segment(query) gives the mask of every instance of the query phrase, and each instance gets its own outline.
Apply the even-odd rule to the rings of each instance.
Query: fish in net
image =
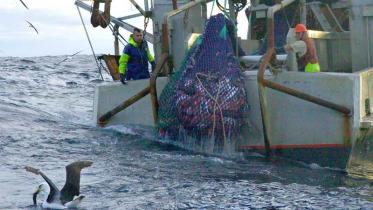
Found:
[[[170,79],[160,96],[159,105],[159,117],[158,126],[160,130],[164,131],[177,139],[178,130],[183,129],[190,136],[201,138],[206,137],[213,137],[216,139],[225,140],[233,135],[237,134],[245,123],[249,109],[246,96],[245,85],[239,62],[236,56],[236,52],[243,53],[240,47],[236,44],[235,31],[235,27],[230,20],[226,19],[222,13],[211,17],[207,22],[204,33],[195,42],[185,57],[181,66]]]

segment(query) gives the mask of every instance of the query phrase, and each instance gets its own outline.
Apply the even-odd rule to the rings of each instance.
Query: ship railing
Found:
[[[272,81],[268,80],[264,78],[264,72],[271,62],[275,60],[276,56],[274,44],[275,43],[274,24],[274,14],[292,3],[296,0],[283,0],[280,4],[276,4],[268,9],[267,14],[268,48],[266,53],[259,67],[259,70],[257,74],[258,86],[260,103],[262,120],[264,137],[264,143],[267,157],[271,156],[269,129],[269,122],[266,97],[265,90],[266,87],[288,94],[306,101],[317,104],[344,114],[345,119],[344,122],[344,128],[345,145],[350,144],[350,140],[351,130],[350,121],[351,111],[349,108],[305,93],[298,90],[293,89]]]
[[[156,84],[157,79],[160,74],[161,70],[165,67],[165,65],[168,61],[169,56],[167,53],[163,53],[159,59],[158,59],[155,70],[152,73],[149,80],[149,85],[133,96],[129,98],[124,101],[119,105],[115,107],[111,110],[102,115],[98,120],[98,124],[103,127],[109,122],[111,118],[117,114],[138,101],[147,95],[150,94],[151,97],[153,114],[154,122],[156,125],[158,118],[158,110],[159,106],[158,102]]]

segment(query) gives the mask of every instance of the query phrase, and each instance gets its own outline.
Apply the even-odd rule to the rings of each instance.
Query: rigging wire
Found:
[[[233,4],[235,13],[237,15],[239,11],[241,11],[246,6],[247,2],[247,0],[233,0]],[[219,9],[225,14],[226,14],[230,11],[226,7],[227,0],[225,0],[225,6],[222,6],[219,1],[220,0],[216,0],[216,4]]]
[[[101,69],[97,60],[97,58],[92,45],[88,32],[85,25],[84,21],[82,17],[81,12],[78,6],[77,7],[77,8],[80,18],[86,34],[87,39],[90,45],[91,49],[92,52],[96,63],[98,68],[98,70],[102,80],[104,80],[103,76],[102,75]]]
[[[110,76],[111,74],[108,69],[109,68],[106,68],[104,64],[103,65],[102,60],[104,60],[104,57],[102,56],[100,56],[97,58],[99,62],[100,68],[104,69]]]
[[[128,44],[128,41],[118,32],[120,31],[116,32],[115,33],[114,26],[111,22],[109,25],[109,27],[112,32],[114,36],[117,35],[118,35],[120,39],[117,39],[124,45]],[[125,41],[126,43],[126,44],[124,43]]]

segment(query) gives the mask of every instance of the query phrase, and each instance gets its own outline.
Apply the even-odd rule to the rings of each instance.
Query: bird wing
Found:
[[[71,201],[64,204],[64,206],[65,206],[69,209],[77,209],[81,202],[84,198],[86,196],[81,195],[80,196]]]
[[[81,50],[71,55],[72,56],[74,56],[80,53],[81,52],[83,51]]]
[[[81,170],[84,168],[91,166],[93,162],[89,161],[77,161],[66,166],[66,181],[64,186],[61,191],[61,200],[63,204],[65,203],[73,200],[74,196],[78,196],[80,193],[80,178]]]
[[[63,62],[64,62],[69,59],[78,54],[83,51],[81,50],[69,56],[62,60],[57,63],[55,63],[55,67],[56,66],[62,63]]]
[[[26,9],[29,9],[25,3],[21,0],[20,1],[24,6]]]
[[[63,62],[69,59],[68,57],[62,60],[57,63],[55,63],[55,66],[57,66]]]
[[[27,24],[28,22],[30,26],[31,27],[35,30],[37,34],[39,33],[35,26],[30,22],[26,20]]]
[[[47,176],[38,169],[28,166],[25,167],[26,171],[33,173],[37,175],[41,175],[45,181],[46,181],[50,188],[50,191],[47,200],[47,202],[51,203],[52,202],[57,199],[59,199],[60,195],[59,189],[57,187]]]

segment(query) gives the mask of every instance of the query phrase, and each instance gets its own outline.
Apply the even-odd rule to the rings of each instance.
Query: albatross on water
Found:
[[[48,185],[44,184],[39,185],[37,189],[33,195],[33,201],[34,205],[37,205],[37,195],[42,192],[43,193],[47,192],[49,194],[45,198],[42,204],[42,208],[62,209],[73,208],[77,208],[84,196],[80,194],[80,174],[82,169],[91,166],[93,162],[89,161],[77,161],[66,166],[66,181],[64,186],[61,191],[57,187],[47,176],[38,169],[28,166],[25,167],[26,171],[28,171],[37,175],[41,175]],[[74,196],[78,196],[78,197],[74,199]]]

